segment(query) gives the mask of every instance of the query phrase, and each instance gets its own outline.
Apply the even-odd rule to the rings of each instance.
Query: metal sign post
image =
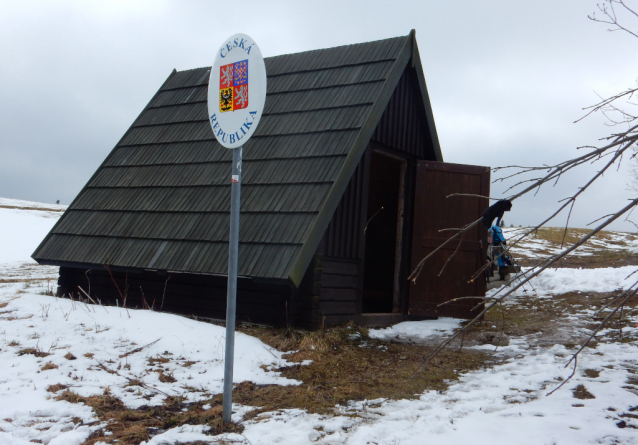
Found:
[[[226,340],[224,370],[223,420],[225,424],[231,422],[232,412],[232,400],[234,353],[234,346],[236,311],[237,272],[238,258],[239,225],[241,180],[242,152],[243,147],[233,148],[232,173],[231,198],[229,244],[228,282],[227,295],[226,328]]]
[[[237,34],[230,37],[219,47],[214,64],[211,69],[208,91],[208,112],[211,126],[217,140],[223,146],[233,150],[233,156],[231,172],[231,196],[227,300],[226,323],[226,339],[224,373],[223,421],[228,424],[232,419],[232,401],[236,304],[239,246],[240,201],[242,158],[243,145],[247,142],[254,132],[262,115],[266,96],[266,74],[264,61],[258,46],[251,38],[244,34]]]

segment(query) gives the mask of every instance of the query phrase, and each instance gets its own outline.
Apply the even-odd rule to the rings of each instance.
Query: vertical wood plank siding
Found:
[[[347,187],[325,234],[324,243],[324,255],[329,257],[353,259],[359,259],[360,235],[363,225],[363,217],[362,207],[364,204],[363,194],[364,184],[364,174],[363,163],[360,162],[353,175]]]
[[[435,159],[433,149],[431,145],[431,140],[427,135],[427,122],[422,102],[417,93],[418,84],[415,71],[407,66],[372,137],[373,140],[399,151],[415,159]]]

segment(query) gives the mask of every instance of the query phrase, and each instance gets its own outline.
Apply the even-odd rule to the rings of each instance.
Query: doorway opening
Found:
[[[401,247],[403,219],[403,181],[406,161],[376,151],[372,151],[370,161],[367,224],[365,231],[365,255],[362,302],[362,313],[387,313],[400,312],[398,275],[401,255]]]

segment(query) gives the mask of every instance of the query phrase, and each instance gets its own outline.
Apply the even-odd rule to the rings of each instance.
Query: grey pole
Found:
[[[236,302],[237,280],[240,203],[242,157],[242,146],[233,149],[231,199],[229,245],[228,282],[227,293],[226,328],[226,339],[224,371],[223,416],[223,423],[230,423],[232,414],[232,401],[233,379],[235,324],[236,314]]]

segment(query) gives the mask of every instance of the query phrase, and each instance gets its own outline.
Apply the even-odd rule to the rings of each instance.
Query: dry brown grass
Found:
[[[583,372],[584,375],[590,378],[597,378],[600,376],[600,372],[599,370],[589,369],[585,369]]]
[[[168,373],[160,370],[159,373],[159,378],[160,382],[165,383],[173,383],[177,381],[177,380],[173,375],[172,373]]]
[[[162,364],[170,362],[170,359],[165,357],[162,357],[158,355],[159,356],[155,357],[148,358],[148,364],[151,366],[153,366],[157,364]]]
[[[539,229],[532,237],[533,238],[541,239],[551,243],[560,245],[563,239],[564,232],[564,228],[552,227],[544,227]],[[581,238],[591,232],[591,229],[568,228],[565,237],[565,245],[570,246],[575,243]],[[609,237],[609,232],[602,232],[595,236],[594,238]]]
[[[93,433],[83,444],[92,445],[97,442],[114,443],[128,445],[136,445],[151,438],[153,429],[160,429],[164,430],[186,424],[201,425],[207,425],[211,427],[210,434],[215,435],[233,432],[241,432],[244,428],[235,424],[223,425],[221,404],[216,404],[208,409],[203,409],[204,403],[185,404],[183,398],[177,397],[168,397],[162,406],[143,406],[135,410],[127,408],[120,400],[112,396],[108,390],[101,396],[82,397],[68,390],[56,397],[57,400],[63,400],[73,403],[83,403],[93,408],[100,421],[108,422],[108,426]],[[105,435],[108,430],[111,434]],[[187,407],[187,411],[181,410]]]
[[[336,404],[345,404],[349,400],[414,398],[425,390],[444,390],[453,381],[457,379],[460,372],[483,367],[489,360],[488,354],[452,350],[441,353],[426,370],[411,377],[431,348],[427,347],[370,340],[365,329],[353,326],[310,332],[255,327],[238,329],[280,349],[297,351],[285,357],[291,361],[312,360],[311,364],[306,366],[296,365],[276,370],[286,377],[302,381],[299,386],[257,385],[247,381],[234,387],[234,402],[261,407],[247,415],[252,418],[265,411],[287,408],[301,408],[313,413],[331,413]],[[89,445],[99,442],[136,445],[151,438],[154,432],[186,424],[203,424],[211,427],[210,435],[217,435],[226,432],[242,432],[243,426],[234,424],[224,425],[222,421],[222,395],[217,395],[210,399],[194,403],[186,403],[184,397],[168,397],[162,406],[144,406],[134,410],[127,408],[107,390],[100,396],[82,397],[58,383],[47,388],[51,392],[58,392],[56,399],[91,406],[101,422],[108,422],[108,426],[94,433],[85,443]],[[168,361],[164,358],[154,358],[148,363],[157,366]],[[173,376],[159,368],[160,378]]]
[[[565,227],[544,227],[537,230],[531,237],[547,241],[553,244],[560,245],[563,240],[563,236],[565,232]],[[579,241],[584,236],[590,233],[593,230],[584,228],[568,228],[565,237],[564,243],[567,247]],[[616,246],[625,246],[628,244],[623,241],[614,239],[614,232],[606,231],[601,231],[592,237],[592,240],[604,241],[609,244]],[[636,235],[632,233],[628,233],[626,234],[635,237]]]
[[[580,384],[573,389],[572,388],[573,397],[574,397],[581,400],[589,399],[593,399],[596,397],[588,391],[584,385]]]
[[[593,240],[604,241],[610,245],[610,249],[597,247],[591,254],[586,256],[570,255],[557,262],[554,266],[565,268],[588,268],[611,267],[620,267],[630,265],[638,265],[638,255],[617,247],[626,247],[626,242],[612,239],[613,232],[603,231],[594,236]],[[552,248],[560,248],[563,237],[564,228],[552,227],[546,227],[538,230],[531,238],[543,240],[549,242]],[[527,267],[535,265],[542,259],[550,255],[550,250],[535,250],[533,258],[525,258],[525,251],[514,247],[512,253],[520,265]],[[568,228],[564,247],[569,247],[591,231],[590,229]],[[584,246],[593,246],[588,241]],[[515,239],[514,235],[509,237]]]
[[[62,401],[66,401],[72,403],[76,403],[83,402],[84,398],[80,396],[76,393],[72,391],[68,390],[67,390],[57,396],[56,400]]]
[[[304,382],[298,386],[261,386],[246,382],[239,385],[234,392],[234,401],[242,404],[261,407],[266,411],[284,408],[299,408],[315,413],[330,413],[336,404],[344,404],[351,400],[358,400],[382,398],[393,399],[410,399],[426,390],[444,390],[450,383],[458,378],[458,371],[465,371],[484,367],[490,359],[486,354],[467,351],[462,352],[447,350],[438,355],[426,372],[418,373],[412,377],[430,351],[429,347],[408,344],[390,343],[368,339],[366,330],[353,326],[320,331],[306,332],[255,328],[241,329],[246,333],[259,338],[266,343],[281,350],[291,349],[298,351],[284,357],[291,361],[313,360],[310,365],[296,365],[279,369],[283,376]]]
[[[9,346],[13,347],[20,346],[20,342],[16,340],[12,340],[12,341],[8,343],[8,347]]]
[[[46,364],[41,367],[41,371],[45,371],[58,368],[59,367],[51,362],[47,362]]]
[[[64,355],[64,358],[68,360],[76,360],[77,356],[76,358],[71,352],[68,352],[68,353]]]
[[[25,348],[18,351],[16,354],[20,356],[25,355],[33,355],[37,357],[45,357],[51,354],[43,351],[42,351],[38,348]]]
[[[49,385],[46,389],[46,391],[51,392],[57,392],[68,388],[68,386],[60,383],[57,384],[51,385]]]

